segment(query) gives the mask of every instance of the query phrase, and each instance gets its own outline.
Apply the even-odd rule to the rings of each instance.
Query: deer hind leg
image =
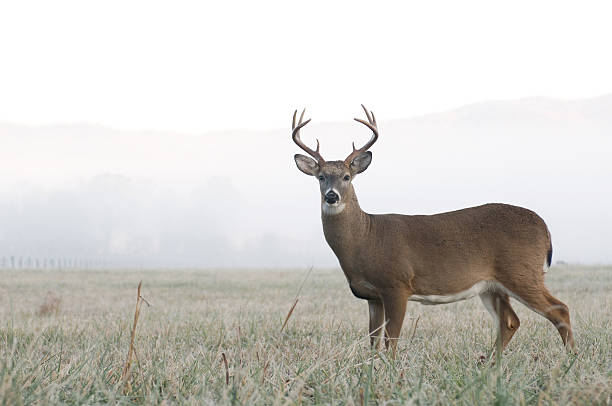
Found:
[[[553,323],[557,329],[565,346],[571,349],[575,348],[568,307],[562,302],[554,297],[544,288],[541,290],[530,290],[519,295],[514,295],[520,301],[532,310],[543,316]]]
[[[397,343],[401,330],[406,310],[407,300],[407,296],[398,292],[394,292],[391,294],[383,295],[383,300],[384,312],[386,320],[385,331],[385,345],[387,349],[391,348],[394,356],[396,351]]]
[[[371,346],[378,349],[379,344],[383,337],[384,330],[384,318],[385,314],[383,305],[381,301],[377,300],[368,300],[369,312],[369,331]]]
[[[568,306],[553,296],[548,292],[544,292],[547,301],[550,303],[551,307],[556,309],[553,318],[549,318],[558,330],[565,346],[572,349],[575,349],[575,344],[572,331]]]
[[[520,325],[520,321],[510,304],[508,295],[496,292],[484,292],[479,295],[482,302],[493,318],[496,325],[497,333],[497,341],[498,345],[501,345],[501,350],[503,351],[519,327]]]

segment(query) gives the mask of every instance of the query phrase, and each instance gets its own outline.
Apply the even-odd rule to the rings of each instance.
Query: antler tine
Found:
[[[373,123],[372,117],[365,106],[362,103],[361,106],[365,113],[367,117],[369,122],[372,123]]]
[[[299,132],[301,128],[308,124],[312,120],[309,119],[302,123],[305,112],[305,108],[301,114],[298,122],[296,127],[296,121],[297,111],[296,109],[293,116],[292,127],[292,138],[295,143],[302,149],[314,158],[320,163],[325,162],[325,161],[318,151],[320,146],[318,138],[316,151],[314,151],[305,145],[301,140]]]
[[[377,141],[378,137],[378,132],[376,120],[373,111],[368,111],[366,107],[362,104],[361,106],[366,114],[368,121],[362,120],[364,119],[354,118],[354,120],[363,124],[369,128],[373,133],[371,138],[362,148],[356,149],[353,141],[353,150],[345,160],[345,164],[350,164],[354,158],[366,151]]]

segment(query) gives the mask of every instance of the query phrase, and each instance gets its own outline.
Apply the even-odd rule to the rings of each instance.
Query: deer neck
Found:
[[[352,254],[360,244],[359,243],[367,238],[370,228],[370,216],[361,209],[356,195],[351,186],[350,194],[341,202],[346,206],[338,213],[331,213],[325,209],[324,202],[322,199],[322,221],[325,238],[332,249],[341,261],[343,256]]]

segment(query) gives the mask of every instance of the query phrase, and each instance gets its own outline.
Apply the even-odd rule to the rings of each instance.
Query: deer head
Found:
[[[293,114],[292,135],[293,141],[313,158],[297,153],[294,158],[299,170],[308,175],[316,177],[319,181],[323,213],[328,214],[339,214],[344,210],[346,203],[353,195],[352,180],[358,174],[366,170],[372,161],[372,154],[368,149],[378,140],[378,131],[375,116],[362,105],[368,121],[356,118],[355,120],[367,126],[373,133],[371,139],[362,147],[357,150],[353,142],[353,150],[344,161],[325,161],[319,152],[320,146],[318,139],[316,150],[312,150],[301,141],[299,130],[312,120],[303,121],[305,110],[301,113],[299,120],[296,125],[297,110]]]

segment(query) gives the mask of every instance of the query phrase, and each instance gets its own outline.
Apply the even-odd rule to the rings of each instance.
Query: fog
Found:
[[[337,261],[324,241],[320,217],[318,183],[297,170],[292,155],[302,152],[290,138],[291,109],[303,106],[286,106],[287,127],[265,131],[231,131],[196,134],[123,130],[88,124],[34,126],[0,123],[0,267],[18,259],[22,264],[64,259],[64,264],[118,267],[284,267],[337,266]],[[379,120],[380,138],[373,148],[373,165],[353,181],[363,210],[373,213],[429,214],[492,202],[504,202],[531,208],[544,218],[552,233],[555,260],[585,263],[612,263],[612,195],[610,189],[612,138],[612,95],[582,100],[528,99],[484,102],[413,118],[389,117],[371,105]],[[311,146],[320,139],[322,155],[328,160],[345,158],[354,139],[358,145],[367,141],[371,132],[348,116],[342,122],[322,122],[316,118],[302,131],[302,139]],[[355,104],[354,117],[363,114]]]

